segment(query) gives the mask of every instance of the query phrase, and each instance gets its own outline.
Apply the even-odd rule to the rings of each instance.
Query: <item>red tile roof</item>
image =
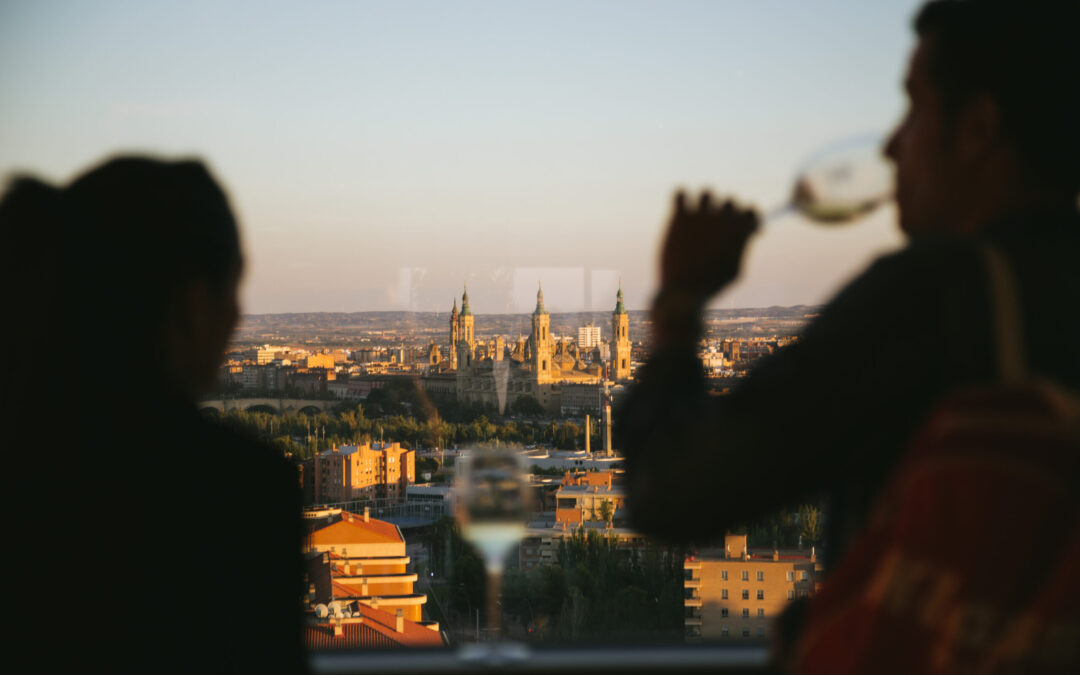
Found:
[[[363,618],[362,622],[348,622],[343,624],[343,634],[335,638],[332,624],[305,624],[305,644],[312,649],[334,649],[418,647],[444,647],[440,634],[432,630],[407,619],[403,620],[403,633],[396,632],[396,615],[360,603],[359,608]]]
[[[347,545],[351,543],[404,543],[398,527],[390,523],[372,518],[366,523],[361,516],[344,512],[342,520],[315,530],[310,534],[310,539],[313,546],[327,545]]]

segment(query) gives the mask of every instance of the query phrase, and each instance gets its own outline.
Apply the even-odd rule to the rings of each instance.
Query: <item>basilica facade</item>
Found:
[[[460,312],[455,299],[450,319],[448,348],[444,355],[439,345],[431,345],[429,353],[429,363],[433,370],[453,379],[454,393],[459,401],[481,403],[505,413],[520,397],[532,397],[546,409],[553,412],[559,409],[563,385],[604,385],[606,381],[628,380],[630,376],[629,318],[620,287],[612,317],[612,337],[605,351],[598,346],[584,353],[572,337],[556,338],[550,333],[550,316],[545,307],[542,288],[538,290],[536,306],[531,316],[530,334],[509,344],[502,335],[483,342],[476,340],[475,315],[471,312],[467,290],[462,295]],[[606,360],[601,358],[602,350],[611,356]]]

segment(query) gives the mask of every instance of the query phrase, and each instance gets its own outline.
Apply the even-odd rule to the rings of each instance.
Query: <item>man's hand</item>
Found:
[[[687,205],[686,195],[680,191],[675,196],[674,210],[661,252],[661,290],[654,303],[652,314],[654,325],[654,347],[662,348],[672,344],[690,345],[696,340],[700,331],[700,314],[709,297],[736,278],[747,241],[757,228],[759,219],[755,211],[741,209],[729,200],[718,207],[714,205],[711,193],[702,192],[696,209]]]
[[[680,191],[675,195],[674,208],[663,246],[661,257],[661,288],[687,294],[702,303],[737,277],[746,243],[757,228],[759,219],[755,211],[742,209],[729,199],[717,207],[708,191],[702,192],[696,208],[689,204],[686,195]]]

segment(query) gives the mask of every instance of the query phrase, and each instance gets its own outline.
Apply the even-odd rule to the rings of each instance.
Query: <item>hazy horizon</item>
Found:
[[[63,182],[109,155],[124,152],[203,157],[228,190],[242,225],[248,267],[241,295],[245,314],[402,310],[446,312],[467,283],[474,313],[528,313],[542,281],[549,311],[609,311],[621,278],[628,308],[647,308],[654,290],[656,249],[674,189],[709,187],[766,209],[784,201],[797,165],[816,148],[842,137],[889,130],[903,111],[901,76],[913,39],[909,23],[919,1],[707,2],[402,3],[162,2],[14,2],[0,5],[0,176],[20,171]],[[716,300],[716,307],[820,304],[873,257],[901,243],[891,207],[852,227],[820,229],[793,217],[768,225],[752,245],[742,281]]]

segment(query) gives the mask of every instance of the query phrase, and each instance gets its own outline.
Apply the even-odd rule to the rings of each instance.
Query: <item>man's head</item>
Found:
[[[910,106],[885,150],[896,165],[896,190],[902,230],[913,236],[934,232],[971,233],[996,218],[1019,212],[1074,207],[1080,186],[1080,108],[1080,50],[1073,34],[1080,19],[1080,3],[1052,0],[1009,2],[1002,0],[936,0],[925,5],[914,21],[919,40],[911,61],[906,82]]]
[[[222,355],[238,315],[237,288],[242,266],[238,229],[225,194],[199,161],[170,162],[140,157],[124,157],[110,160],[78,178],[64,192],[69,218],[66,259],[70,263],[69,276],[74,279],[71,301],[84,327],[95,326],[109,346],[126,348],[138,369],[157,382],[141,383],[173,390],[182,395],[193,396],[212,388]]]

